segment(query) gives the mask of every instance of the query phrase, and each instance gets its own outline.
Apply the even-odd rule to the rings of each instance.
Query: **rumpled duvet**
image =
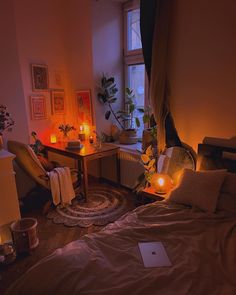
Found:
[[[109,225],[102,232],[86,235],[81,239],[73,242],[62,248],[57,250],[51,255],[43,259],[26,273],[8,290],[6,294],[22,295],[53,294],[68,294],[139,295],[150,295],[154,294],[161,295],[184,294],[197,295],[211,295],[218,294],[227,295],[236,294],[236,217],[223,211],[216,214],[203,212],[199,210],[180,205],[172,204],[165,202],[156,202],[136,209],[114,223]],[[139,241],[158,241],[162,242],[172,263],[172,267],[145,268],[138,247]]]

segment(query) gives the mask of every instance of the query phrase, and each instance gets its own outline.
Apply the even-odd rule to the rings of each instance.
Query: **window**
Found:
[[[140,9],[135,9],[127,12],[127,44],[128,50],[133,50],[142,48],[141,40],[140,27]]]
[[[138,4],[135,5],[132,3],[136,1],[130,1],[125,3],[124,8],[124,53],[125,75],[125,86],[133,89],[135,95],[136,103],[137,108],[143,108],[148,105],[147,98],[147,80],[144,62],[142,51],[142,47],[140,29],[140,10]],[[142,138],[142,132],[144,127],[142,120],[143,114],[138,111],[137,110],[135,116],[140,118],[141,127],[138,130],[138,136]]]

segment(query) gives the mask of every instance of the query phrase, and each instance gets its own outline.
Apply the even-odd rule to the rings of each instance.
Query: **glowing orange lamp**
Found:
[[[165,194],[169,192],[173,185],[172,180],[169,175],[165,174],[163,174],[155,173],[152,177],[151,182],[151,186],[157,194]]]
[[[57,138],[55,134],[51,134],[50,137],[50,142],[54,144],[55,143],[57,142]]]

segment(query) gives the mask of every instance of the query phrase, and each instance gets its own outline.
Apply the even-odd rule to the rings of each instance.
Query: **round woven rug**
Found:
[[[59,224],[63,224],[66,226],[73,226],[88,227],[92,225],[105,225],[116,220],[124,214],[130,210],[127,200],[125,192],[121,192],[112,187],[95,186],[90,188],[88,194],[88,202],[86,202],[81,198],[78,197],[72,200],[72,204],[66,207],[62,207],[58,206],[47,214],[48,218],[53,220],[54,223]]]

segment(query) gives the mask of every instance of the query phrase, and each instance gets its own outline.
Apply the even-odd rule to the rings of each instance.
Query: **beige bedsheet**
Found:
[[[109,226],[103,232],[87,235],[82,239],[71,243],[44,259],[34,267],[9,289],[7,294],[25,294],[45,294],[78,294],[129,295],[138,294],[151,295],[188,294],[205,295],[220,294],[227,295],[236,294],[236,217],[230,216],[224,213],[214,214],[205,213],[179,205],[168,204],[164,202],[156,202],[156,203],[140,207],[128,214],[124,218]],[[137,244],[140,241],[162,241],[173,265],[169,267],[155,268],[144,268]]]

